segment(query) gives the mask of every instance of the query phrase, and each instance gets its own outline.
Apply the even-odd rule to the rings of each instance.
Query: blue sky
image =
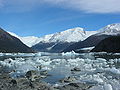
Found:
[[[0,0],[0,26],[6,30],[12,32],[13,32],[21,36],[39,36],[39,37],[44,35],[62,31],[68,29],[78,27],[82,27],[86,29],[84,30],[97,30],[109,24],[116,23],[120,23],[120,1],[116,0],[99,0],[101,1],[95,0]]]

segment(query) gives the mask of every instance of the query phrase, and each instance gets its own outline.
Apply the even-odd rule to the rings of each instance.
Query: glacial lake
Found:
[[[45,70],[48,72],[48,76],[42,80],[53,85],[60,85],[65,84],[59,81],[70,76],[74,77],[77,79],[73,82],[83,82],[88,84],[92,84],[96,86],[95,88],[101,88],[106,84],[110,84],[113,88],[113,90],[119,90],[120,86],[120,53],[114,53],[116,54],[110,53],[104,53],[106,52],[98,53],[78,53],[80,54],[69,52],[71,53],[48,53],[42,52],[33,54],[35,53],[27,54],[21,53],[15,54],[17,53],[11,54],[12,53],[5,54],[1,53],[0,56],[0,66],[4,67],[6,71],[10,71],[15,70],[15,72],[12,72],[10,73],[11,77],[16,78],[23,76],[24,76],[27,71],[32,70],[36,70],[38,71]],[[71,71],[76,67],[80,69],[80,71]],[[92,89],[90,90],[94,90],[96,89]]]

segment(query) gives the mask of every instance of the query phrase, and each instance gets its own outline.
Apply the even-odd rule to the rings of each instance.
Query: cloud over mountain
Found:
[[[55,7],[65,8],[70,9],[81,11],[88,13],[120,13],[120,1],[118,0],[0,0],[0,8],[1,6],[3,10],[14,11],[14,10],[19,11],[31,11],[31,10],[36,8],[37,7],[41,7],[42,4],[45,4],[42,6],[51,5]]]

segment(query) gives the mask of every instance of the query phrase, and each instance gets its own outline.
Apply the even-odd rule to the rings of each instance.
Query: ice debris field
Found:
[[[104,53],[99,53],[97,54],[98,56],[95,55],[95,53],[86,53],[78,54],[74,52],[69,52],[71,53],[63,53],[59,54],[55,53],[52,54],[48,53],[38,53],[32,54],[34,53],[28,54],[21,53],[13,54],[9,53],[5,54],[6,53],[0,53],[0,60],[2,56],[2,60],[0,62],[0,66],[5,68],[5,70],[7,70],[11,71],[10,73],[11,77],[16,78],[23,76],[24,76],[27,71],[32,70],[40,71],[43,70],[47,70],[50,75],[51,73],[51,76],[49,76],[44,80],[47,82],[54,85],[59,85],[68,84],[66,83],[62,83],[58,81],[62,79],[70,76],[75,78],[76,79],[71,82],[82,82],[84,83],[93,85],[94,86],[89,89],[92,90],[120,90],[120,58],[114,58],[110,59],[98,57],[100,55],[104,55]],[[119,56],[120,54],[112,54],[114,57],[114,55],[118,55]],[[7,58],[3,58],[6,57],[7,55]],[[106,54],[105,58],[107,56]],[[14,69],[14,73],[13,71]]]

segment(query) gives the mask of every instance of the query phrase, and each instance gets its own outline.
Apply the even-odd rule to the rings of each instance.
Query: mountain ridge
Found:
[[[5,31],[1,28],[0,29],[0,52],[5,53],[31,53],[36,52],[24,44],[17,38],[11,35]]]
[[[99,29],[97,34],[100,34],[98,35],[102,34],[111,35],[115,35],[120,34],[120,23],[113,23],[115,24],[110,24],[100,29]]]
[[[120,33],[120,24],[118,23],[116,24],[111,24],[104,27],[96,31],[85,31],[83,28],[79,27],[74,28],[65,30],[65,31],[58,32],[53,34],[46,35],[42,37],[38,37],[40,38],[34,36],[20,37],[16,35],[16,37],[18,37],[22,42],[30,47],[31,47],[36,50],[46,52],[59,52],[66,51],[64,52],[75,50],[77,49],[78,50],[82,48],[90,47],[94,47],[95,46],[102,40],[108,37],[115,35],[119,35]],[[14,33],[13,35],[15,36]]]
[[[99,33],[97,33],[93,35],[92,35],[83,41],[81,42],[76,42],[76,43],[71,45],[67,48],[64,50],[62,51],[64,52],[68,52],[73,50],[77,52],[80,52],[76,50],[78,50],[82,48],[90,47],[94,47],[95,46],[101,41],[106,38],[113,36],[115,36],[120,35],[120,24],[118,23],[116,24],[111,24],[104,27],[96,31]]]
[[[50,43],[59,42],[69,42],[67,43],[82,41],[84,40],[91,35],[96,33],[96,31],[84,31],[84,29],[80,27],[75,27],[77,28],[70,29],[64,30],[66,31],[57,32],[53,34],[49,34],[42,37],[38,37],[32,36],[23,37],[19,36],[14,33],[10,32],[7,32],[14,36],[18,38],[25,44],[30,47],[31,47],[41,42],[42,43],[48,43],[52,42]]]

